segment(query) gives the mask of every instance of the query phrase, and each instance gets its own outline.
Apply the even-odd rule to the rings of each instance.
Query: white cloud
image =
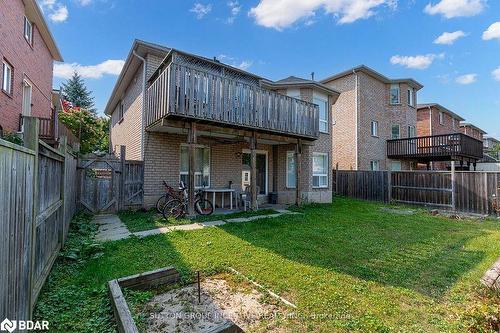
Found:
[[[485,40],[499,39],[500,41],[500,22],[496,22],[489,26],[489,28],[485,31],[483,32],[482,39]]]
[[[239,68],[243,70],[247,70],[252,66],[253,62],[251,61],[245,61],[245,60],[241,62],[238,66],[238,68]]]
[[[463,31],[459,30],[460,31],[450,32],[445,32],[438,37],[434,41],[435,44],[447,45],[451,45],[457,40],[460,38],[465,37],[466,35]]]
[[[193,7],[193,8],[190,9],[190,12],[192,12],[196,14],[197,19],[201,19],[209,13],[211,12],[212,8],[212,4],[202,5],[204,4],[199,3],[195,3]]]
[[[91,4],[93,0],[77,0],[78,3],[82,6],[87,6]]]
[[[238,1],[229,1],[227,4],[230,9],[231,14],[229,18],[225,21],[229,24],[235,23],[234,22],[236,18],[239,14],[241,10],[241,6]]]
[[[105,75],[119,75],[122,69],[125,62],[122,60],[108,60],[96,65],[89,65],[87,66],[76,63],[70,63],[54,64],[54,76],[59,78],[68,79],[76,72],[84,78],[98,79]]]
[[[477,81],[477,74],[465,74],[467,75],[463,75],[456,78],[455,81],[459,84],[466,85],[471,84]]]
[[[56,0],[40,0],[39,3],[42,10],[47,17],[53,22],[57,23],[64,22],[68,19],[69,13],[67,7]]]
[[[298,21],[303,20],[307,22],[321,9],[337,18],[339,24],[351,23],[360,19],[365,19],[375,15],[375,9],[384,6],[394,9],[397,7],[398,0],[278,0],[261,0],[256,7],[251,8],[249,15],[255,18],[256,24],[266,27],[281,30],[292,25]]]
[[[500,81],[500,66],[492,72],[492,74],[493,78],[497,81]]]
[[[390,60],[391,64],[404,66],[408,68],[414,69],[418,69],[422,70],[427,68],[437,59],[444,59],[444,53],[436,55],[436,54],[419,55],[413,56],[403,56],[397,55],[393,56]]]
[[[483,11],[485,6],[486,0],[442,0],[434,5],[430,3],[425,7],[424,12],[428,14],[433,15],[439,14],[443,16],[448,19],[456,17],[473,16],[478,14]]]

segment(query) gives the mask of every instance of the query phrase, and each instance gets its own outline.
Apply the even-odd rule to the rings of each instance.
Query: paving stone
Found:
[[[216,221],[203,222],[199,224],[203,226],[204,227],[210,227],[222,225],[226,224],[227,223],[222,220],[218,220]]]
[[[107,241],[111,241],[123,239],[128,237],[132,234],[130,232],[117,215],[111,214],[94,215],[93,222],[99,226],[95,239],[102,242]]]

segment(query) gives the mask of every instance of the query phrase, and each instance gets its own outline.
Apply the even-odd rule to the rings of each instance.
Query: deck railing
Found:
[[[56,143],[61,136],[66,136],[68,144],[74,147],[74,145],[79,143],[78,138],[59,120],[57,111],[52,111],[52,118],[41,117],[37,117],[39,121],[39,138],[44,141],[48,142],[50,144]],[[20,115],[19,120],[19,131],[23,131],[23,115]]]
[[[147,96],[146,126],[150,126],[164,117],[173,116],[188,118],[220,124],[226,126],[246,128],[261,130],[294,136],[316,139],[319,134],[319,107],[314,104],[293,98],[234,79],[189,66],[171,63],[156,79],[148,89]]]
[[[462,157],[474,159],[481,159],[483,155],[482,141],[461,133],[453,133],[455,134],[438,135],[412,138],[387,140],[387,154],[389,158],[401,159],[402,158],[419,158],[432,160],[443,159],[453,159],[457,157]]]

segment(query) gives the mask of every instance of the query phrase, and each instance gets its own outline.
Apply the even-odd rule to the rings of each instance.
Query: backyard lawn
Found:
[[[309,205],[299,209],[304,215],[289,215],[246,223],[238,223],[188,232],[180,231],[141,239],[135,238],[95,245],[88,236],[95,227],[87,225],[88,218],[80,214],[74,223],[66,249],[58,260],[39,298],[35,313],[36,319],[50,321],[51,331],[70,332],[109,332],[115,330],[106,287],[108,280],[171,265],[179,269],[185,281],[190,279],[193,272],[200,270],[206,275],[222,272],[232,267],[297,305],[297,316],[281,321],[283,332],[488,332],[488,325],[494,326],[500,316],[500,293],[483,290],[478,280],[500,255],[500,222],[496,220],[479,221],[450,219],[432,216],[421,210],[412,215],[401,215],[382,210],[383,205],[336,197],[333,204]],[[132,297],[139,305],[144,293]]]

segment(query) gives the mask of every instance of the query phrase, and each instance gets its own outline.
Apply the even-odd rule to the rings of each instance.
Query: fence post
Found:
[[[125,205],[125,200],[124,196],[125,192],[125,168],[126,146],[122,145],[120,147],[120,174],[119,178],[120,180],[119,185],[118,206],[118,210],[123,210]]]
[[[456,196],[455,191],[456,185],[456,181],[455,176],[456,178],[455,169],[455,161],[452,160],[451,163],[451,198],[452,210],[455,211],[456,209]]]
[[[387,171],[388,181],[388,187],[387,191],[388,195],[388,203],[390,204],[392,200],[392,174],[391,170],[389,170]]]
[[[64,155],[64,161],[62,167],[61,196],[63,212],[62,216],[60,232],[60,238],[61,248],[65,247],[64,246],[66,230],[65,231],[66,225],[66,219],[68,218],[66,215],[66,203],[65,192],[68,185],[66,182],[66,175],[67,153],[67,137],[63,135],[60,139],[59,146],[60,150]]]
[[[33,293],[35,283],[34,279],[35,269],[35,259],[36,251],[35,253],[36,243],[36,224],[38,212],[38,175],[39,147],[38,143],[39,131],[39,119],[32,117],[23,117],[23,141],[25,147],[34,151],[35,151],[33,177],[33,196],[32,219],[33,217],[31,228],[31,245],[29,277],[29,284],[28,288],[29,292],[29,303],[28,320],[32,320],[34,304]]]

